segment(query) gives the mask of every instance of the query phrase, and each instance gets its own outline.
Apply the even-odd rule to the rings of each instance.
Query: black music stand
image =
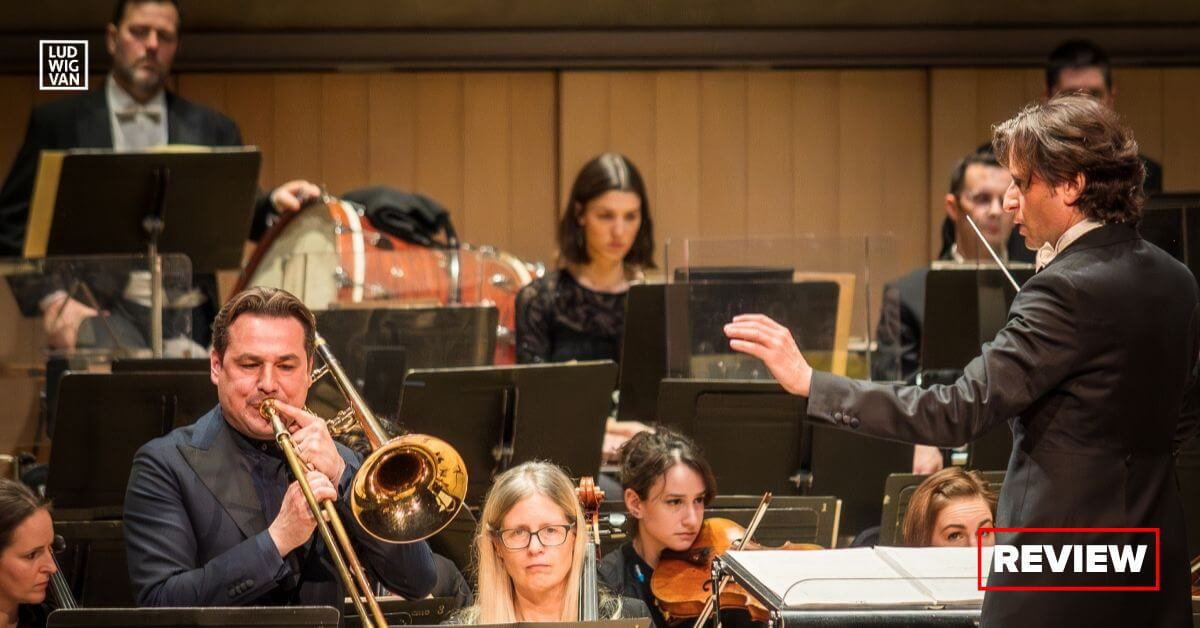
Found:
[[[807,441],[805,423],[801,420],[806,414],[807,400],[787,393],[773,380],[711,380],[666,378],[660,383],[658,413],[659,421],[676,427],[693,438],[702,448],[718,479],[718,485],[722,493],[749,494],[769,490],[785,495],[801,493],[807,489]]]
[[[980,354],[982,343],[991,341],[1004,325],[1016,293],[998,268],[969,267],[965,268],[933,268],[926,277],[925,314],[922,337],[920,379],[922,385],[954,382],[969,362]],[[1012,445],[1011,430],[994,429],[969,444],[970,465],[975,468],[1006,468]],[[1027,265],[1015,266],[1009,269],[1018,283],[1023,285],[1033,274],[1033,269]]]
[[[79,605],[86,608],[112,608],[133,607],[135,603],[129,581],[122,520],[83,521],[65,520],[72,514],[65,511],[55,513],[54,529],[57,534],[63,537],[65,546],[57,558],[68,585]]]
[[[1163,193],[1155,194],[1147,200],[1138,229],[1144,239],[1158,246],[1189,267],[1195,276],[1200,277],[1200,217],[1200,193]]]
[[[339,612],[332,607],[312,606],[292,606],[288,607],[187,608],[60,609],[49,614],[47,628],[86,628],[109,627],[184,628],[216,627],[241,628],[338,628],[340,620]]]
[[[903,523],[912,494],[929,475],[902,473],[896,473],[888,476],[886,480],[878,545],[887,546],[905,546],[903,536]],[[1005,471],[981,471],[981,475],[998,493],[1003,483],[1005,475]]]
[[[842,500],[840,528],[842,534],[855,536],[865,529],[877,525],[882,511],[880,492],[890,474],[911,470],[913,445],[864,435],[826,425],[813,424],[811,431],[811,460],[812,484],[809,492],[819,495],[835,495]]]
[[[249,233],[261,157],[256,148],[213,148],[194,152],[147,152],[119,153],[108,150],[82,149],[43,153],[29,215],[24,257],[35,257],[146,253],[151,273],[151,345],[157,358],[162,356],[162,254],[181,253],[191,259],[193,272],[210,274],[240,266],[244,242]]]
[[[456,610],[454,598],[438,597],[408,600],[395,596],[378,596],[377,600],[388,626],[413,625],[440,625]],[[353,604],[349,603],[343,606],[343,628],[361,628],[362,623]]]
[[[111,373],[143,373],[166,372],[199,372],[208,373],[210,369],[210,360],[206,358],[114,358],[111,367]]]
[[[626,302],[624,333],[622,337],[617,418],[621,420],[653,421],[657,415],[658,391],[660,381],[667,375],[667,356],[665,294],[667,290],[678,290],[683,285],[647,284],[630,286]]]
[[[98,509],[96,517],[120,516],[133,456],[141,445],[179,426],[190,424],[217,405],[217,394],[207,372],[94,374],[69,372],[61,378],[47,485],[47,496],[53,498],[57,509]]]
[[[552,460],[574,476],[598,474],[601,449],[617,371],[615,363],[606,361],[445,369],[412,370],[406,376],[400,404],[399,422],[406,431],[435,435],[453,444],[466,461],[470,482],[469,493],[481,500],[491,483],[492,474],[528,460]]]
[[[449,306],[445,307],[338,309],[315,312],[318,329],[372,409],[384,415],[393,415],[397,411],[404,375],[408,369],[483,366],[491,364],[495,350],[498,310],[493,306]],[[340,409],[344,403],[334,387],[323,384],[311,392],[315,402],[320,400],[331,408],[313,406],[317,411]]]
[[[840,517],[841,501],[835,497],[803,496],[775,496],[764,516],[755,535],[755,540],[768,548],[779,546],[786,542],[816,544],[828,549],[836,547]],[[705,518],[722,517],[730,519],[745,527],[750,523],[761,500],[761,495],[719,495],[705,508]]]

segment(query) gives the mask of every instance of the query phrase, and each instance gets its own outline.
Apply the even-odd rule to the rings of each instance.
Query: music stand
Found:
[[[1143,216],[1138,226],[1139,231],[1144,239],[1158,246],[1189,267],[1195,276],[1200,277],[1200,239],[1200,193],[1158,193],[1149,198],[1144,207]]]
[[[182,253],[191,259],[194,272],[209,273],[240,266],[244,242],[249,234],[261,156],[256,148],[207,148],[193,152],[151,152],[117,153],[110,150],[82,149],[43,152],[39,162],[39,172],[32,198],[24,254],[28,257],[147,253],[152,277],[152,345],[155,357],[162,357],[162,291],[160,253]]]
[[[286,607],[184,608],[60,609],[50,613],[46,628],[84,628],[137,626],[147,628],[189,628],[193,627],[264,628],[338,628],[340,620],[339,612],[332,607],[312,606],[292,606]]]
[[[764,546],[777,547],[787,542],[816,544],[828,549],[836,547],[839,525],[841,502],[835,497],[801,496],[775,496],[764,516],[755,535],[755,540]],[[722,517],[730,519],[745,527],[753,517],[761,499],[761,495],[719,495],[705,508],[705,518]]]
[[[842,500],[840,528],[843,534],[855,535],[879,522],[882,509],[880,492],[890,474],[911,470],[913,445],[868,436],[826,425],[813,424],[811,431],[811,462],[812,484],[809,492],[820,495],[835,495]]]
[[[903,536],[903,522],[913,493],[922,482],[930,476],[921,474],[897,473],[888,476],[886,480],[878,545],[885,546],[905,546]],[[981,475],[998,493],[1003,483],[1005,475],[1005,471],[980,471]]]
[[[60,509],[83,508],[98,509],[120,517],[133,456],[143,444],[179,426],[190,424],[217,405],[217,395],[207,372],[94,374],[69,372],[61,378],[46,491]]]
[[[807,399],[788,394],[774,380],[708,380],[667,378],[661,381],[657,417],[665,424],[673,425],[693,438],[704,450],[707,459],[714,470],[722,493],[747,494],[768,490],[783,494],[797,494],[808,488],[803,469],[807,467],[805,424],[801,419],[806,415]]]
[[[210,369],[210,360],[206,358],[114,358],[111,367],[111,373],[142,373],[165,372],[197,372],[208,373]]]
[[[388,625],[391,626],[420,624],[425,625],[440,625],[456,610],[455,599],[448,597],[437,597],[409,600],[390,595],[377,597],[377,601]],[[353,604],[345,604],[343,608],[343,628],[360,628],[362,623]]]
[[[982,344],[992,340],[1004,325],[1016,293],[998,268],[983,267],[932,268],[926,278],[924,331],[921,335],[920,384],[952,383],[969,362],[980,354]],[[969,444],[972,467],[998,468],[1006,466],[1012,446],[1011,430],[993,429]],[[1033,276],[1033,269],[1027,265],[1014,266],[1009,270],[1020,285]]]
[[[622,336],[617,419],[622,420],[653,421],[657,415],[658,390],[660,381],[666,376],[667,361],[665,296],[666,290],[678,290],[682,285],[669,286],[664,284],[638,284],[630,287],[626,301],[624,332]]]
[[[971,360],[979,355],[982,343],[992,340],[1006,322],[1009,309],[1016,293],[998,268],[982,267],[943,268],[932,268],[927,275],[925,287],[925,317],[921,342],[921,371],[962,370]],[[1030,266],[1018,266],[1009,270],[1020,285],[1034,275]]]
[[[71,514],[61,510],[55,513],[54,531],[65,540],[65,547],[57,559],[69,586],[80,606],[88,608],[106,608],[133,607],[135,603],[129,580],[122,520],[84,521],[65,520]]]
[[[564,467],[573,476],[598,474],[602,444],[617,372],[615,363],[606,360],[590,362],[413,370],[405,377],[398,420],[407,431],[434,435],[454,444],[468,466],[469,492],[483,499],[494,473],[528,460],[550,460]]]
[[[491,364],[495,349],[498,312],[495,306],[449,306],[441,307],[338,309],[315,312],[318,329],[371,408],[384,415],[392,415],[397,411],[404,375],[408,369],[483,366]],[[326,385],[311,392],[315,401],[323,401],[335,411],[345,405],[335,387]],[[314,405],[314,410],[326,409]]]

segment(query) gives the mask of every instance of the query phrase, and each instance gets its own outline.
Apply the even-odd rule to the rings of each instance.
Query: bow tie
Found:
[[[134,121],[137,115],[141,114],[147,117],[152,122],[157,123],[161,121],[164,112],[162,105],[134,105],[120,109],[115,112],[118,121],[123,122],[129,122]]]
[[[1056,257],[1057,253],[1054,246],[1047,242],[1045,243],[1037,250],[1035,258],[1035,272],[1040,272],[1051,261]]]

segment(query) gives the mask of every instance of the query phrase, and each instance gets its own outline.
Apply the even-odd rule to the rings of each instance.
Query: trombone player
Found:
[[[286,291],[256,287],[235,295],[215,317],[210,358],[211,379],[218,391],[219,405],[190,426],[179,428],[142,446],[134,458],[124,505],[125,536],[131,581],[138,606],[326,605],[341,609],[344,591],[320,536],[313,534],[317,523],[274,438],[271,422],[259,412],[263,401],[270,398],[288,428],[317,501],[333,500],[367,574],[390,590],[410,598],[427,596],[437,582],[433,558],[427,543],[390,544],[375,539],[350,516],[347,498],[352,479],[363,459],[332,439],[323,420],[302,410],[311,381],[316,336],[314,316],[304,304]]]

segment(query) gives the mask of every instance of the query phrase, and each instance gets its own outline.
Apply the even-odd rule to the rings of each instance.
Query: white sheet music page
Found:
[[[924,607],[935,603],[931,597],[900,574],[871,548],[855,548],[812,551],[730,551],[722,559],[735,561],[784,601],[784,607],[792,608]]]
[[[941,604],[965,605],[982,603],[984,592],[978,589],[977,570],[979,551],[972,547],[934,547],[916,548],[879,546],[874,551],[892,565],[897,572],[915,579],[918,585]],[[985,547],[982,552],[983,564],[983,584],[986,585],[993,547]]]

